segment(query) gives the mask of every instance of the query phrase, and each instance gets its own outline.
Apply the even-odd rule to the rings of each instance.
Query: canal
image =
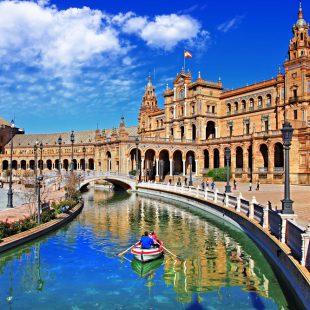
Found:
[[[0,309],[175,309],[288,309],[290,297],[285,295],[271,267],[263,254],[245,234],[221,220],[186,205],[149,196],[93,190],[85,194],[85,206],[81,214],[72,222],[63,228],[44,237],[0,256]],[[143,265],[133,260],[129,252],[123,259],[116,255],[136,242],[144,231],[150,229],[154,229],[158,237],[165,241],[165,246],[179,258],[167,255],[162,259]],[[241,253],[242,262],[238,257]]]

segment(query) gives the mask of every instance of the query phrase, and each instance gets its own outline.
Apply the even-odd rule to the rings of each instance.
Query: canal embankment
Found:
[[[33,240],[61,227],[74,219],[82,210],[84,205],[84,201],[80,201],[76,206],[64,213],[57,215],[57,218],[23,232],[4,238],[0,240],[0,253],[21,245],[25,243]]]
[[[213,214],[229,222],[243,231],[253,239],[272,261],[274,265],[285,279],[288,286],[295,294],[303,307],[307,309],[310,303],[309,288],[310,290],[309,255],[309,231],[305,231],[294,222],[294,215],[289,216],[283,215],[258,204],[257,201],[247,201],[242,196],[236,197],[223,194],[216,191],[203,191],[196,188],[171,186],[162,184],[150,183],[139,183],[138,192],[163,197],[188,204]]]

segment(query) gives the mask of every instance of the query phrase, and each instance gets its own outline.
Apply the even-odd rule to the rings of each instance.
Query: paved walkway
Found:
[[[281,201],[284,197],[284,185],[276,184],[260,184],[260,188],[259,191],[256,191],[256,185],[257,184],[253,183],[252,191],[249,191],[249,183],[237,183],[237,190],[233,190],[233,183],[231,182],[230,184],[232,188],[232,194],[237,196],[241,192],[243,197],[250,199],[254,196],[259,203],[266,204],[269,200],[272,204],[272,208],[275,209],[276,205],[279,210],[283,207]],[[293,207],[294,212],[298,215],[297,222],[303,226],[307,226],[310,222],[310,186],[291,185],[291,198],[294,202]],[[216,182],[216,185],[220,192],[223,192],[226,184],[226,182]]]
[[[18,206],[14,206],[14,208],[10,209],[8,209],[0,210],[0,221],[4,221],[13,222],[23,219],[31,214],[33,214],[37,207],[37,203],[33,204],[27,203]],[[44,201],[47,202],[57,201],[62,200],[60,199],[64,197],[64,192],[63,190],[59,191],[55,191],[51,188],[44,192]],[[13,193],[17,191],[24,191],[24,190],[23,186],[19,185],[14,185],[13,189]],[[6,183],[5,188],[9,187]],[[13,197],[13,206],[14,204],[14,195]]]

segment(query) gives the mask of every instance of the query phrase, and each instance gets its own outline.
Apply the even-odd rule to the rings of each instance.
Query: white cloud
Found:
[[[217,29],[220,31],[225,33],[233,29],[237,28],[237,27],[243,18],[243,16],[237,16],[219,25]]]
[[[129,33],[135,33],[143,39],[150,47],[159,48],[170,50],[182,41],[190,41],[197,37],[201,27],[198,21],[186,15],[181,15],[172,14],[168,15],[156,16],[153,21],[149,21],[147,17],[137,17],[137,16],[127,19],[123,27],[123,31]]]
[[[117,31],[108,25],[104,25],[103,21],[106,17],[100,10],[92,10],[86,7],[80,9],[72,8],[66,10],[60,11],[53,7],[47,7],[48,1],[42,1],[38,3],[24,1],[20,2],[16,1],[4,1],[0,3],[0,56],[3,62],[26,62],[39,65],[45,68],[56,68],[61,69],[73,66],[78,66],[87,62],[100,53],[121,54],[126,48],[121,45]]]

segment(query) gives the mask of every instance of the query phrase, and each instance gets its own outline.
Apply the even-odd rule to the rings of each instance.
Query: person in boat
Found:
[[[156,247],[159,247],[161,245],[161,241],[159,239],[158,240],[156,235],[154,231],[155,230],[151,230],[149,233],[149,237],[153,239],[154,243],[155,248]]]
[[[141,248],[144,249],[150,249],[155,244],[153,239],[151,238],[150,237],[148,231],[145,231],[143,236],[142,236],[140,240]]]

